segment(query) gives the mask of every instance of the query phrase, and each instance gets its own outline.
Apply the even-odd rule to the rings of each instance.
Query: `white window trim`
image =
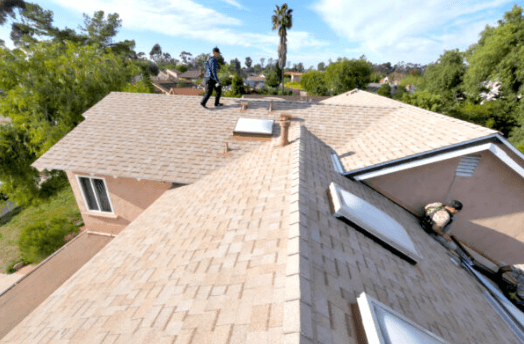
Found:
[[[91,213],[108,214],[114,214],[114,208],[112,203],[107,185],[105,178],[101,177],[94,177],[83,175],[76,175],[77,183],[80,189],[84,202],[87,211]],[[104,185],[111,208],[112,212],[102,211],[101,208],[100,203],[97,195],[92,180],[94,179],[98,179],[103,181]],[[99,209],[100,210],[90,210],[87,201],[83,188],[80,181],[80,178],[85,178],[89,179],[92,188],[95,195],[95,200]]]
[[[368,343],[369,344],[385,344],[387,343],[382,334],[378,320],[374,310],[374,305],[385,310],[396,317],[428,335],[437,341],[446,344],[450,343],[441,338],[397,312],[366,294],[363,291],[357,299],[358,307]]]
[[[360,227],[365,231],[374,237],[385,243],[409,258],[415,263],[424,257],[417,251],[415,246],[415,252],[393,241],[387,236],[383,234],[379,231],[372,228],[368,228]],[[329,187],[329,191],[331,195],[331,199],[333,203],[333,215],[338,218],[342,218],[346,219],[351,222],[354,222],[358,227],[359,224],[348,218],[343,214],[339,212],[343,207],[343,201],[339,193],[338,189],[344,189],[332,182]],[[409,236],[409,233],[404,229],[407,235]],[[404,227],[399,224],[399,226]]]

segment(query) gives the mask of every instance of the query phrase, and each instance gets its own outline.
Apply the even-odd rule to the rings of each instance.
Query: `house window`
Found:
[[[113,213],[111,202],[107,191],[107,187],[104,179],[100,178],[96,178],[80,176],[77,176],[79,184],[81,187],[82,193],[87,209],[91,211],[105,212],[109,213]]]
[[[415,343],[434,344],[448,343],[446,341],[427,330],[395,311],[364,293],[362,293],[357,299],[359,311],[367,342],[371,344],[394,344],[398,343],[407,344]]]
[[[418,252],[414,244],[406,230],[396,221],[387,214],[365,201],[335,184],[331,183],[329,189],[335,217],[345,220],[388,246],[412,263],[414,263],[422,257]]]

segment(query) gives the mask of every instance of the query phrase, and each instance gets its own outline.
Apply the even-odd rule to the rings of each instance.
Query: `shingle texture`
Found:
[[[44,339],[57,342],[124,343],[278,343],[283,336],[283,307],[285,296],[285,275],[287,264],[288,232],[293,170],[298,168],[296,144],[275,150],[269,141],[252,153],[232,163],[214,174],[191,185],[168,191],[130,225],[104,250],[90,261],[4,339],[2,343],[38,342]]]
[[[356,343],[356,332],[350,307],[363,291],[451,343],[519,343],[510,330],[484,298],[479,284],[461,268],[452,263],[444,248],[420,229],[415,218],[387,199],[359,182],[352,182],[334,171],[330,155],[332,148],[297,122],[291,128],[291,145],[278,149],[270,141],[196,183],[168,191],[0,342],[9,343],[224,343]],[[385,212],[403,225],[424,257],[415,267],[372,239],[332,216],[326,191],[332,181]]]
[[[186,183],[193,183],[213,171],[261,145],[264,141],[254,140],[242,140],[230,137],[239,117],[277,120],[285,110],[338,153],[346,171],[362,168],[495,133],[493,130],[406,105],[358,90],[356,96],[365,98],[357,105],[337,105],[321,103],[310,103],[274,100],[274,112],[268,113],[270,100],[223,99],[224,107],[204,109],[199,106],[200,97],[122,93],[112,93],[85,113],[86,119],[35,162],[33,166],[43,169],[52,169],[103,174],[112,176]],[[248,110],[240,113],[240,102],[248,102]],[[226,141],[232,151],[226,156],[222,155]],[[274,136],[279,136],[279,127],[275,124]],[[385,101],[391,105],[380,104]]]

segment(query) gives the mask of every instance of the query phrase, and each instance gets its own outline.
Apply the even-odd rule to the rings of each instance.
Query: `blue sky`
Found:
[[[394,64],[401,61],[425,64],[436,61],[445,49],[465,49],[478,40],[479,34],[487,25],[495,25],[505,12],[511,9],[516,0],[428,0],[424,1],[402,0],[390,1],[316,0],[312,1],[289,1],[288,6],[293,9],[293,27],[288,32],[288,59],[292,64],[302,62],[306,68],[339,57],[357,58],[364,54],[373,63],[390,62]],[[67,26],[75,29],[83,22],[82,13],[92,14],[99,9],[109,13],[118,12],[123,22],[116,40],[135,39],[136,51],[148,54],[155,43],[159,43],[164,51],[179,59],[181,51],[189,51],[195,56],[203,52],[209,53],[216,44],[227,61],[236,57],[244,64],[245,57],[250,56],[256,64],[262,59],[277,58],[278,35],[276,31],[271,31],[271,16],[275,8],[275,2],[238,0],[42,0],[37,2],[41,7],[54,11],[54,25],[63,28]],[[8,25],[0,28],[0,37],[11,46]]]

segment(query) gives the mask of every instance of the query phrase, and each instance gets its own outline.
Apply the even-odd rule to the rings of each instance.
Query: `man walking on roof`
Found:
[[[205,61],[205,72],[204,76],[205,94],[200,104],[203,108],[207,108],[206,104],[209,98],[211,97],[213,90],[216,90],[215,107],[223,106],[223,104],[219,103],[220,98],[222,89],[220,83],[217,73],[218,65],[218,59],[220,56],[220,50],[216,46],[213,50],[213,54],[209,56],[207,61]]]

